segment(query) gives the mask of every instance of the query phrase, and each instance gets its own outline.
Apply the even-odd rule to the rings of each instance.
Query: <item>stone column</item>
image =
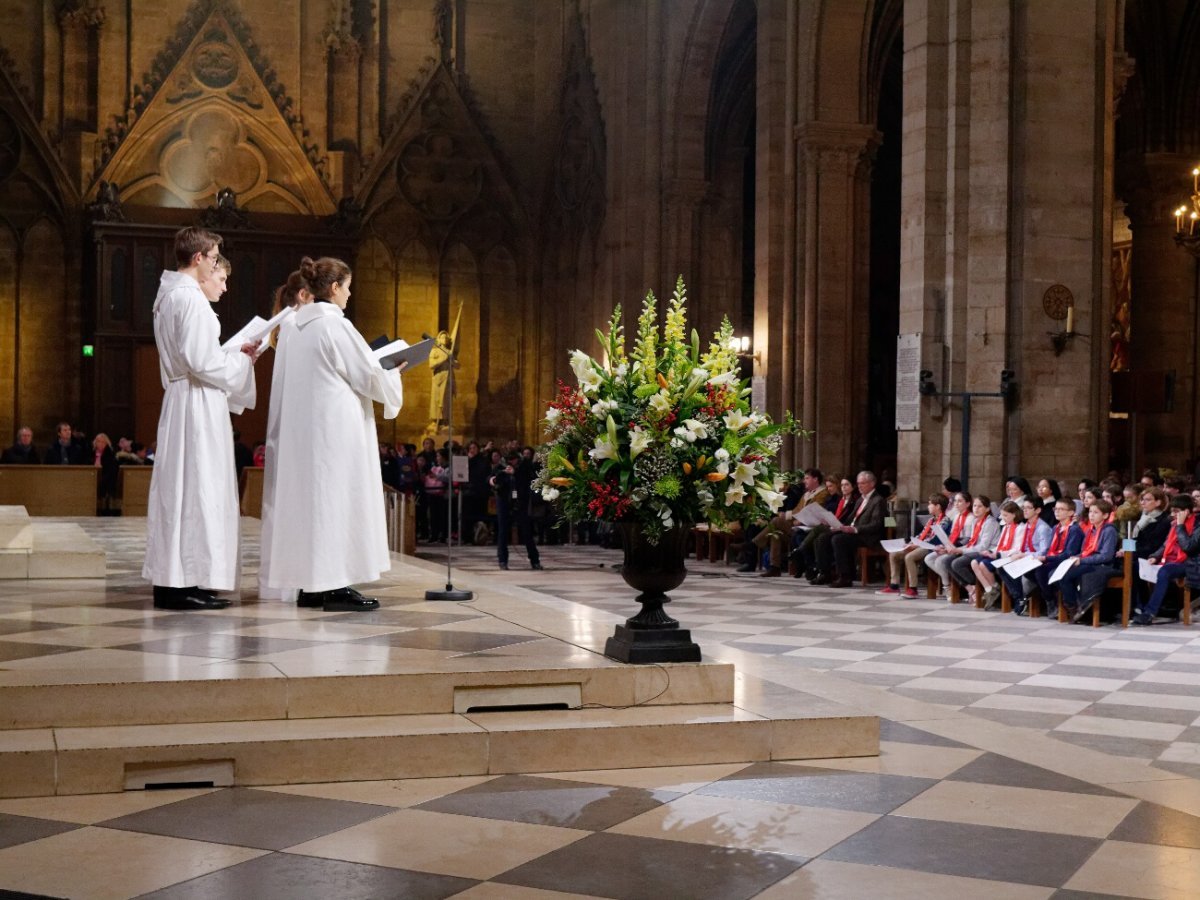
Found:
[[[799,140],[805,173],[802,212],[805,224],[804,263],[805,278],[797,340],[804,348],[804,366],[801,381],[801,422],[815,430],[812,442],[813,457],[822,468],[848,470],[862,465],[866,394],[862,335],[867,329],[860,257],[867,252],[868,229],[861,217],[861,166],[879,139],[874,126],[849,123],[808,122],[800,125]]]
[[[327,40],[327,57],[330,74],[329,121],[329,149],[358,153],[359,148],[359,129],[360,83],[359,66],[361,55],[359,42],[348,33],[340,32]],[[347,184],[352,184],[357,173],[356,167],[351,160],[346,160],[346,172]]]
[[[1125,161],[1127,208],[1133,237],[1130,366],[1135,378],[1147,379],[1139,393],[1144,397],[1157,392],[1161,373],[1174,372],[1174,406],[1172,412],[1140,414],[1137,419],[1138,443],[1145,455],[1136,464],[1179,466],[1196,451],[1196,410],[1197,314],[1194,295],[1197,259],[1174,243],[1174,209],[1187,200],[1191,187],[1190,170],[1198,163],[1196,154],[1156,153]]]

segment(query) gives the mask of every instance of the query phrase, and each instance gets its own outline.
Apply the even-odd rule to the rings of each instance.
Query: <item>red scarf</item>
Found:
[[[944,517],[944,513],[935,518],[930,519],[919,536],[918,540],[927,540],[932,533],[933,527],[941,522]]]
[[[1176,563],[1183,562],[1186,558],[1184,551],[1179,547],[1176,528],[1173,524],[1169,531],[1162,560],[1163,563]],[[1187,533],[1192,534],[1196,525],[1196,520],[1194,516],[1189,516],[1184,526]]]
[[[1021,553],[1032,553],[1034,549],[1034,537],[1039,519],[1035,517],[1032,521],[1027,521],[1025,533],[1021,548]]]
[[[1057,556],[1063,552],[1071,524],[1060,524],[1055,527],[1052,542],[1046,556]]]
[[[988,517],[982,515],[975,523],[971,537],[965,546],[969,548],[975,546],[980,537],[983,526]]]
[[[1096,552],[1103,527],[1093,527],[1088,533],[1083,544],[1081,557],[1086,557],[1092,555]]]
[[[949,535],[949,541],[952,546],[957,544],[958,539],[965,525],[968,513],[962,513],[955,519],[953,527]]]
[[[1018,526],[1015,522],[1004,526],[997,548],[997,553],[1002,553],[1011,549],[1014,542],[1016,530]]]
[[[839,501],[836,509],[835,516],[840,519],[844,510],[845,506],[847,502],[847,498],[844,494]]]

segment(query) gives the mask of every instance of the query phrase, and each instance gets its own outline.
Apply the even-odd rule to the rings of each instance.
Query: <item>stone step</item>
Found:
[[[58,521],[45,521],[26,517],[30,523],[16,535],[18,518],[14,516],[12,532],[18,542],[28,540],[28,547],[0,549],[0,579],[103,579],[106,574],[106,552],[78,524]],[[24,507],[4,507],[0,509],[18,509],[23,511]]]
[[[33,546],[33,531],[32,520],[24,506],[0,505],[0,550],[4,551],[19,550],[31,550]]]
[[[254,785],[665,766],[872,755],[879,753],[877,718],[822,708],[818,700],[809,714],[774,719],[727,704],[456,714],[439,714],[79,728],[30,729],[0,733],[0,797],[63,795],[122,791],[128,787],[208,780],[223,784]]]
[[[495,696],[475,699],[474,704],[491,706],[542,703],[545,697],[522,698],[522,688],[551,686],[572,689],[579,705],[627,706],[731,703],[734,695],[734,666],[720,663],[627,666],[596,656],[571,666],[548,666],[531,658],[526,666],[509,658],[503,660],[454,658],[421,664],[421,670],[378,673],[378,663],[337,663],[318,669],[306,664],[290,671],[285,664],[214,662],[147,675],[139,669],[114,669],[79,672],[65,669],[12,670],[0,672],[0,729],[19,730],[40,728],[144,725],[452,713],[463,708],[467,692],[490,688]]]

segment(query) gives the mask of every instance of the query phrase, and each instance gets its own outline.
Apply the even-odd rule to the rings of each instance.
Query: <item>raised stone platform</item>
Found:
[[[90,537],[78,523],[60,520],[45,520],[29,516],[23,506],[0,506],[0,579],[103,579],[106,574],[106,557],[104,549]]]
[[[740,675],[727,663],[630,666],[607,659],[598,651],[612,626],[611,616],[493,579],[463,580],[477,595],[472,604],[422,602],[423,593],[442,579],[437,566],[394,557],[394,569],[377,592],[385,607],[373,614],[331,614],[265,601],[248,592],[227,611],[181,614],[152,610],[148,589],[135,578],[142,524],[118,519],[87,526],[110,549],[110,578],[96,591],[50,585],[18,595],[0,591],[0,619],[10,654],[0,665],[0,797],[93,793],[181,783],[254,785],[596,769],[878,755],[878,719],[799,692],[781,690]],[[243,535],[253,562],[255,527],[249,526]]]

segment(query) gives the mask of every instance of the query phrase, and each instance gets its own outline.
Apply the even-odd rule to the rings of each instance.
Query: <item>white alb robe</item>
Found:
[[[255,406],[254,364],[246,354],[224,351],[219,344],[220,322],[194,278],[180,272],[164,271],[153,309],[155,335],[164,390],[147,514],[147,545],[142,577],[156,585],[170,587],[198,586],[224,591],[236,588],[238,571],[239,506],[230,413]]]
[[[258,577],[258,593],[260,599],[295,601],[295,589],[283,590],[270,587],[272,558],[268,550],[273,542],[274,514],[274,500],[276,482],[280,411],[282,404],[282,374],[287,344],[290,336],[296,332],[294,319],[288,318],[279,328],[274,349],[275,356],[269,403],[264,453],[264,468],[261,507],[260,563]]]
[[[263,510],[272,520],[264,523],[262,554],[268,590],[299,589],[316,592],[373,581],[391,568],[373,402],[383,403],[385,418],[395,418],[403,402],[399,372],[384,370],[341,310],[331,303],[319,302],[300,307],[286,336],[282,332],[273,375],[271,419],[275,421],[275,454],[267,456],[265,483],[273,483],[271,505]]]

